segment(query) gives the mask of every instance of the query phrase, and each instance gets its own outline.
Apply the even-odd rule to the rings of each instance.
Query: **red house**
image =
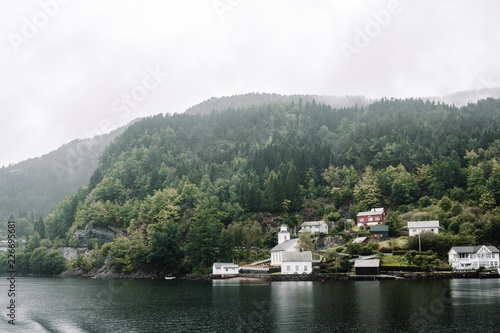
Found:
[[[384,221],[386,217],[386,213],[384,208],[374,208],[367,212],[362,212],[358,213],[357,218],[357,224],[361,226],[361,225],[365,226],[376,225]]]

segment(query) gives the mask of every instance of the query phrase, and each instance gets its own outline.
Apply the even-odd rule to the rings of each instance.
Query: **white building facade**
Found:
[[[239,272],[239,266],[235,264],[231,263],[214,263],[212,269],[213,270],[212,274],[217,275],[237,275]]]
[[[311,251],[295,251],[291,252],[283,252],[283,258],[281,266],[281,274],[308,274],[312,273],[312,255]]]
[[[455,269],[477,269],[480,267],[500,267],[500,252],[495,246],[482,246],[462,246],[454,247],[448,252],[449,264]]]
[[[281,227],[280,231],[278,234],[278,244],[280,244],[288,240],[290,240],[290,233],[287,229],[287,228],[286,224],[283,223]]]
[[[285,241],[284,242],[279,244],[273,248],[270,252],[271,252],[271,265],[274,266],[281,265],[283,260],[283,254],[287,252],[292,252],[297,251],[298,238],[293,239]]]
[[[305,222],[302,224],[300,232],[305,231],[306,231],[312,234],[319,233],[323,233],[328,234],[328,226],[325,221],[308,221],[310,222]]]
[[[419,234],[422,232],[432,232],[436,234],[438,234],[439,228],[439,221],[414,221],[412,222],[408,222],[409,236],[414,236]]]

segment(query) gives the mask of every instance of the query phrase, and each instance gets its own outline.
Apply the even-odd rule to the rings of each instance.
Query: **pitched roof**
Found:
[[[222,267],[234,268],[238,268],[239,266],[237,264],[231,263],[214,263],[215,268],[220,269]]]
[[[367,237],[358,237],[354,239],[352,243],[361,243],[365,241],[365,240],[369,238]]]
[[[479,251],[483,246],[456,246],[457,247],[452,247],[451,251],[452,250],[453,250],[457,253],[475,253]],[[500,251],[494,246],[484,246],[486,248],[491,252],[494,253],[499,253]]]
[[[439,222],[438,220],[436,221],[409,221],[408,224],[408,228],[439,228]]]
[[[289,240],[283,242],[283,243],[276,245],[272,250],[271,248],[271,252],[280,251],[285,251],[297,245],[299,239],[297,238]]]
[[[354,266],[357,267],[379,267],[380,265],[380,260],[376,259],[377,260],[355,260]]]
[[[363,216],[376,215],[383,214],[384,212],[384,208],[374,208],[369,211],[365,212],[359,212],[357,215],[358,217]]]
[[[312,262],[312,255],[311,251],[292,251],[290,252],[284,252],[282,258],[282,262]]]
[[[389,227],[386,225],[380,225],[376,226],[371,226],[370,229],[371,232],[387,232],[389,231]]]
[[[307,222],[303,222],[302,227],[307,226],[313,226],[325,224],[325,222],[323,221],[309,221]]]

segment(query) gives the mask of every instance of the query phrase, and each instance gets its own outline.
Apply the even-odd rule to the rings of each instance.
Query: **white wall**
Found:
[[[283,262],[281,266],[281,273],[284,274],[301,274],[305,273],[308,274],[312,273],[312,262]]]

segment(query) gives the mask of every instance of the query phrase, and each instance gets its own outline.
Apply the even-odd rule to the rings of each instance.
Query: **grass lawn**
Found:
[[[404,248],[406,245],[408,241],[408,237],[407,236],[403,236],[401,237],[392,239],[379,242],[380,247],[386,247],[388,248],[393,247],[397,244],[400,248]]]
[[[406,263],[406,259],[402,256],[397,255],[395,256],[387,256],[382,259],[382,266],[409,266],[418,267],[415,265],[407,265]]]

